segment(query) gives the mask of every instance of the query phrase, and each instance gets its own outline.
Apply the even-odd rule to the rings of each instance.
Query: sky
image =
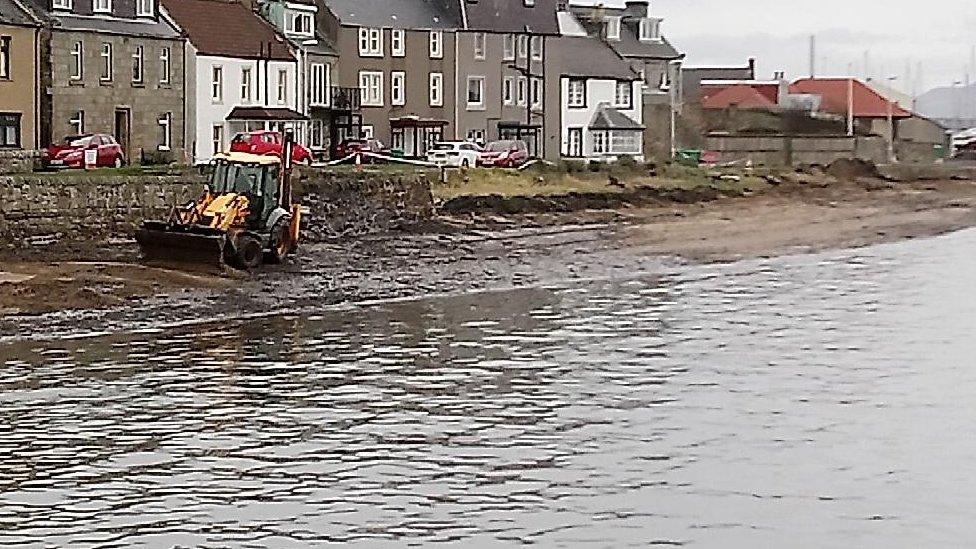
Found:
[[[894,86],[907,93],[922,92],[930,88],[964,81],[966,73],[976,83],[976,68],[970,67],[971,51],[976,39],[976,0],[819,0],[807,2],[792,0],[651,0],[651,13],[665,18],[663,31],[679,50],[687,54],[686,63],[690,65],[725,64],[744,64],[748,57],[757,57],[759,78],[771,78],[775,71],[785,70],[790,77],[809,76],[809,36],[817,35],[817,71],[819,75],[865,76],[865,51],[868,51],[867,75],[876,79],[895,77]],[[922,65],[922,81],[915,82],[918,63]],[[607,7],[624,0],[605,0]]]

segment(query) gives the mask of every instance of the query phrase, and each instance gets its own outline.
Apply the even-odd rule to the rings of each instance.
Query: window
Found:
[[[383,57],[383,51],[382,29],[359,28],[359,53],[361,57]]]
[[[395,57],[405,57],[405,32],[401,29],[393,29],[391,32],[391,54]]]
[[[288,77],[288,73],[286,69],[278,69],[277,88],[277,102],[282,105],[286,103],[287,97]]]
[[[480,143],[484,143],[486,140],[486,131],[483,129],[472,129],[467,132],[466,136],[466,140],[471,142]]]
[[[171,127],[172,113],[165,113],[159,117],[158,122],[160,129],[160,135],[158,147],[158,151],[169,151],[171,148]]]
[[[533,59],[541,61],[543,58],[543,41],[542,36],[532,36],[530,42],[531,55]]]
[[[613,131],[608,133],[609,148],[607,152],[611,152],[617,154],[640,154],[642,147],[642,133],[634,131]]]
[[[321,149],[325,147],[324,138],[325,133],[324,126],[324,121],[321,119],[312,119],[310,122],[310,146],[314,149]]]
[[[606,144],[606,136],[607,132],[601,131],[592,131],[593,151],[594,154],[603,154],[607,152]]]
[[[482,60],[486,59],[486,50],[487,36],[485,32],[474,33],[473,39],[474,43],[474,55],[475,59]]]
[[[476,109],[484,109],[485,105],[484,89],[485,87],[485,78],[480,76],[474,76],[467,79],[467,106],[469,110]]]
[[[391,135],[391,150],[397,150],[403,153],[405,143],[404,132],[404,128],[393,128]]]
[[[630,109],[633,107],[632,102],[632,83],[628,81],[617,81],[616,86],[614,106],[618,108]]]
[[[169,47],[163,47],[160,52],[160,85],[167,85],[170,83],[171,67],[171,51]]]
[[[395,71],[391,73],[391,104],[395,106],[401,106],[405,104],[405,72],[401,71]]]
[[[113,62],[112,45],[109,43],[103,43],[100,55],[102,62],[102,69],[100,77],[101,81],[111,81],[113,78]]]
[[[443,76],[441,73],[433,72],[429,74],[429,89],[430,93],[429,102],[430,106],[443,106]]]
[[[290,11],[286,14],[285,21],[285,30],[287,33],[296,34],[307,36],[311,36],[314,34],[313,17],[311,13],[305,12]]]
[[[21,137],[20,124],[22,115],[18,113],[0,113],[0,148],[19,148],[21,145]]]
[[[359,78],[362,99],[361,102],[363,106],[383,106],[384,101],[383,90],[383,80],[384,76],[382,72],[360,71]]]
[[[586,80],[570,79],[568,82],[568,106],[572,108],[580,108],[586,106]]]
[[[524,35],[519,35],[517,39],[518,51],[518,56],[521,58],[526,58],[528,54],[528,36]]]
[[[643,41],[661,41],[660,28],[661,19],[645,18],[640,20],[639,31],[639,38]]]
[[[216,154],[223,151],[223,137],[224,129],[222,125],[214,125],[212,128],[212,153]]]
[[[606,38],[610,40],[620,40],[621,21],[619,17],[607,17],[604,21]]]
[[[512,34],[505,34],[503,41],[503,59],[507,61],[514,60],[515,58],[515,36]]]
[[[143,84],[143,76],[144,46],[136,46],[133,51],[132,58],[132,84]]]
[[[153,0],[137,0],[136,3],[137,16],[142,17],[150,17],[154,16],[154,9]]]
[[[505,105],[514,105],[514,98],[515,78],[511,76],[506,76],[503,85],[503,101]]]
[[[60,9],[67,10],[72,10],[72,0],[52,0],[52,8],[56,10]]]
[[[70,54],[72,59],[71,71],[69,76],[70,80],[78,81],[83,79],[84,55],[83,44],[80,40],[73,44]]]
[[[519,106],[527,106],[527,78],[519,76],[517,83],[517,102]]]
[[[240,96],[241,103],[250,103],[252,92],[252,70],[249,66],[241,69]]]
[[[78,110],[75,114],[68,122],[73,129],[73,133],[77,135],[85,134],[85,114],[83,110]]]
[[[430,58],[435,59],[439,59],[443,58],[443,35],[442,31],[430,31],[429,41],[430,51]]]
[[[326,66],[322,63],[312,63],[310,67],[310,102],[314,105],[327,105],[327,93]]]
[[[93,11],[97,13],[112,13],[112,4],[111,0],[93,0]]]
[[[0,79],[7,79],[11,78],[10,60],[11,56],[10,52],[11,48],[11,38],[8,36],[0,36]]]
[[[531,103],[532,107],[537,109],[542,108],[543,100],[542,86],[543,82],[541,78],[532,78],[531,83]]]
[[[374,127],[371,125],[363,125],[361,128],[361,137],[364,139],[370,139],[374,138]]]
[[[223,96],[223,76],[222,67],[218,66],[212,66],[212,101],[217,103],[222,102]]]

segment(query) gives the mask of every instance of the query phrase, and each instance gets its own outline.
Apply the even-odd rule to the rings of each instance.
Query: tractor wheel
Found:
[[[261,265],[263,257],[263,252],[261,244],[256,238],[249,236],[241,236],[237,242],[235,259],[235,263],[240,267],[247,270],[255,269]]]
[[[265,261],[270,264],[281,264],[293,250],[293,243],[290,242],[291,217],[287,216],[278,220],[271,231],[271,235],[270,250],[265,255]]]

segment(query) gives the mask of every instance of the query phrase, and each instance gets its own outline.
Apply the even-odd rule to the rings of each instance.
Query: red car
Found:
[[[368,138],[370,139],[351,139],[340,142],[335,151],[334,159],[343,159],[353,154],[361,152],[369,152],[382,155],[388,154],[382,142],[376,139]],[[371,162],[372,160],[368,158],[363,158],[363,162]]]
[[[479,158],[478,165],[484,167],[493,167],[516,168],[521,166],[527,162],[530,156],[528,152],[526,142],[518,140],[503,140],[489,143]]]
[[[272,155],[280,157],[283,145],[283,137],[280,132],[270,131],[253,131],[246,133],[238,133],[233,139],[230,146],[230,152],[241,152],[259,155]],[[312,163],[312,155],[310,151],[298,143],[293,143],[292,158],[294,162],[308,164]]]
[[[41,161],[43,166],[47,168],[85,168],[85,152],[91,150],[96,151],[96,167],[112,167],[121,168],[125,163],[125,158],[123,150],[113,136],[104,134],[85,134],[87,135],[67,136],[62,143],[49,145],[42,153]]]

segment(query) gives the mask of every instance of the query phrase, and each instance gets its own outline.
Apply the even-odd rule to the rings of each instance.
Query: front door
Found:
[[[131,113],[129,109],[125,108],[118,108],[115,112],[114,137],[119,144],[126,160],[131,161],[130,141],[131,123]]]
[[[568,147],[567,156],[578,158],[583,156],[583,128],[570,128],[568,131]]]

